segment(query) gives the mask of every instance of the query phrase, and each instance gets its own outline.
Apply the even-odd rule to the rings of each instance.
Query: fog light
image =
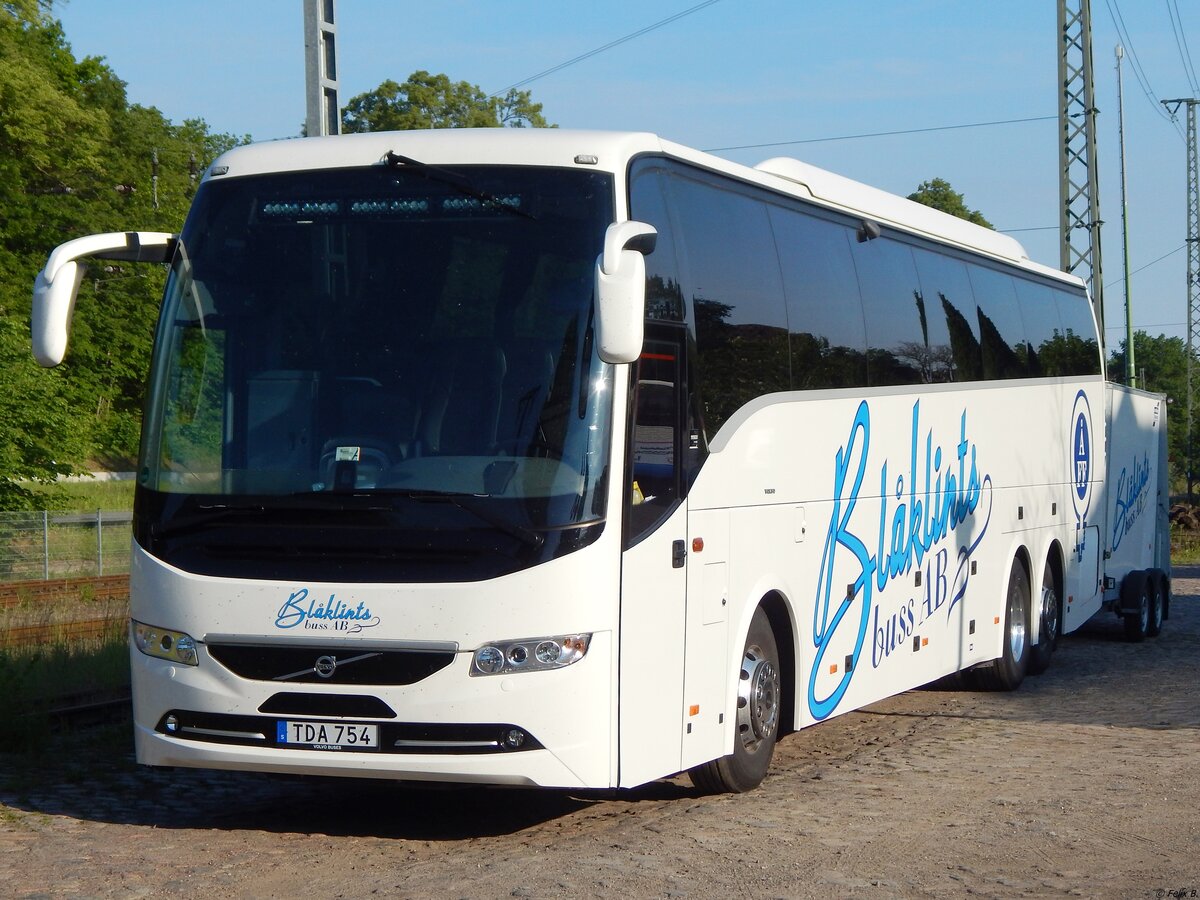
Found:
[[[509,663],[515,666],[521,666],[528,660],[528,650],[522,645],[515,645],[509,649],[507,656]]]
[[[525,733],[519,729],[511,729],[504,735],[504,745],[510,749],[518,749],[525,743],[526,737]]]
[[[165,718],[164,724],[165,730],[169,733],[173,734],[177,732],[179,724],[178,718],[174,715],[170,715]]]

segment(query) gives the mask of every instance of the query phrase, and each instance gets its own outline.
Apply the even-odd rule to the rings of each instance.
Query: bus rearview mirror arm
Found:
[[[178,235],[153,232],[118,232],[90,235],[65,242],[51,252],[44,267],[35,280],[31,318],[32,350],[36,361],[44,367],[57,366],[64,359],[76,296],[87,266],[79,261],[85,257],[136,262],[168,262],[173,254]]]
[[[653,252],[658,233],[652,225],[635,221],[610,224],[606,232],[603,251],[596,261],[595,273],[596,323],[597,352],[602,360],[609,363],[631,363],[638,359],[642,350],[645,307],[645,254]]]

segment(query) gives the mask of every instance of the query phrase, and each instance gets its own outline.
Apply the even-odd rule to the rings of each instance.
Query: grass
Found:
[[[42,751],[54,727],[48,711],[72,699],[80,701],[88,697],[104,697],[128,689],[130,681],[127,636],[124,628],[114,628],[113,633],[102,639],[66,642],[34,647],[22,647],[0,651],[0,721],[6,724],[0,734],[0,751],[36,755]]]
[[[1173,565],[1195,565],[1200,564],[1200,533],[1175,527],[1171,528],[1171,560]]]
[[[133,509],[134,481],[85,481],[81,482],[61,482],[54,484],[33,484],[28,487],[42,499],[48,509],[59,510],[124,510]]]

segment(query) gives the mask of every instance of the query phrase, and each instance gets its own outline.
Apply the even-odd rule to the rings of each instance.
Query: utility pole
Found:
[[[1121,188],[1123,262],[1124,282],[1126,347],[1125,352],[1125,371],[1126,385],[1137,388],[1131,296],[1131,282],[1129,256],[1129,235],[1123,101],[1122,59],[1124,54],[1123,47],[1119,44],[1115,47],[1118,94],[1118,122]]]
[[[1062,92],[1059,115],[1061,137],[1060,150],[1060,264],[1062,270],[1080,275],[1089,286],[1102,345],[1104,341],[1103,281],[1101,260],[1099,200],[1094,91],[1090,14],[1090,0],[1058,0],[1058,21],[1060,37],[1059,78]]]
[[[340,131],[336,39],[336,0],[303,0],[304,22],[306,88],[306,136],[337,135]]]
[[[1189,502],[1192,498],[1194,481],[1194,396],[1196,392],[1197,368],[1194,359],[1197,348],[1200,344],[1200,261],[1198,257],[1198,243],[1200,239],[1200,173],[1197,161],[1196,107],[1200,101],[1196,97],[1161,101],[1174,116],[1182,105],[1187,107],[1187,212],[1186,216],[1187,278],[1187,402],[1186,422],[1187,470],[1186,476]]]

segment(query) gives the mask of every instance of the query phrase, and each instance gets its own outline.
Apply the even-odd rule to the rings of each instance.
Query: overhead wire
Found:
[[[1197,79],[1186,37],[1177,0],[1166,0],[1166,3],[1174,34],[1176,43],[1187,79],[1194,95],[1200,94],[1200,83]]]
[[[704,0],[704,1],[636,31],[628,34],[514,83],[508,87],[489,95],[493,97],[504,95],[511,91],[521,87],[639,37],[715,4],[721,0]]]
[[[1105,0],[1112,21],[1124,48],[1128,53],[1132,69],[1139,84],[1148,101],[1159,115],[1172,124],[1181,139],[1186,139],[1176,116],[1167,112],[1151,85],[1134,47],[1117,0]]]
[[[1033,122],[1055,120],[1058,116],[1040,116],[1011,119],[928,127],[888,131],[780,141],[714,148],[703,151],[711,153],[782,146],[806,144],[879,137],[905,135]]]

